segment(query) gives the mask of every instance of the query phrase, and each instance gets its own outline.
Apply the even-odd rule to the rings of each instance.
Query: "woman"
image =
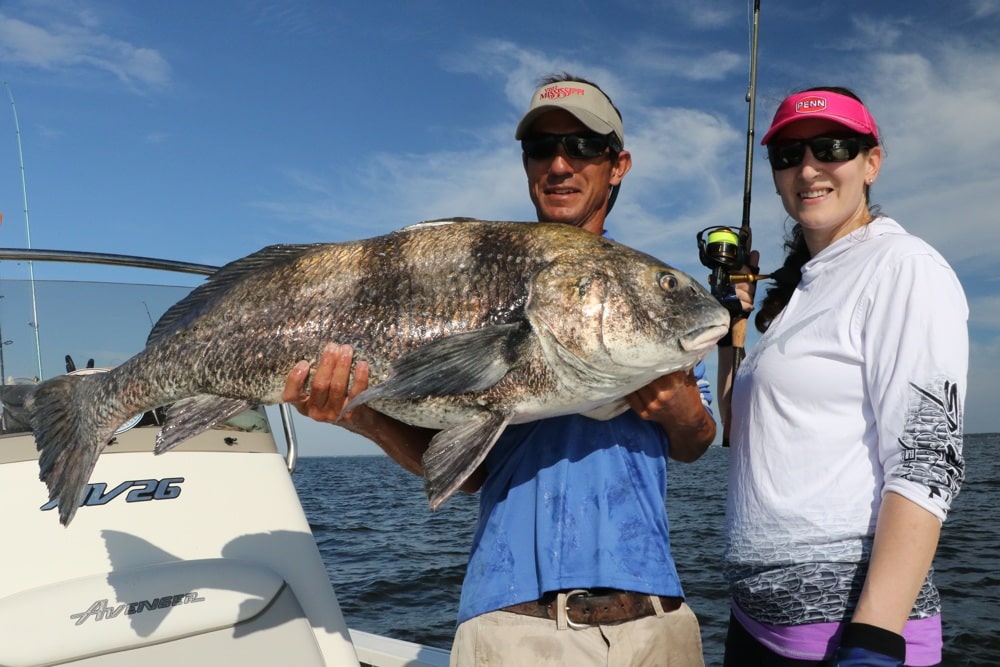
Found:
[[[929,666],[941,662],[940,599],[931,579],[931,565],[943,521],[963,479],[962,420],[968,361],[967,305],[960,283],[942,256],[869,203],[870,190],[882,167],[883,151],[874,119],[858,97],[845,88],[816,88],[791,95],[781,103],[762,142],[766,146],[777,192],[795,225],[786,244],[788,255],[755,320],[762,336],[738,370],[733,389],[730,482],[727,515],[726,572],[733,600],[725,663],[731,667],[811,665],[862,666]],[[752,290],[744,285],[737,289],[746,310],[752,306]],[[730,355],[720,353],[720,374],[725,375]]]

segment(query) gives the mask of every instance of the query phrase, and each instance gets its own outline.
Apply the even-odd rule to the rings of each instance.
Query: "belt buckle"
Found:
[[[579,630],[588,628],[591,625],[584,623],[578,623],[571,620],[569,615],[570,611],[569,604],[570,600],[575,596],[584,596],[589,595],[589,591],[585,589],[573,589],[566,594],[564,609],[566,614],[566,621],[568,627]]]

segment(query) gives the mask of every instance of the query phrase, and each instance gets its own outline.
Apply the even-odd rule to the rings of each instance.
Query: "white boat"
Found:
[[[177,665],[440,667],[449,663],[447,651],[348,629],[292,481],[297,447],[289,409],[251,411],[191,439],[161,457],[151,454],[160,414],[146,412],[123,426],[98,460],[81,506],[69,527],[62,527],[38,475],[38,453],[23,408],[24,398],[38,380],[65,372],[101,372],[140,351],[154,320],[215,267],[131,256],[59,251],[0,249],[0,545],[0,667]],[[126,271],[129,280],[80,280],[79,276],[95,268],[102,272]],[[282,424],[280,446],[270,426],[272,420]],[[49,275],[66,275],[71,280],[51,280]]]

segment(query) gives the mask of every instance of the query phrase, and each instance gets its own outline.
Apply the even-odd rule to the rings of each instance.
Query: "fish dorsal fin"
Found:
[[[410,231],[421,228],[448,225],[457,223],[478,222],[485,222],[476,218],[468,217],[453,217],[446,218],[427,220],[405,226],[399,231]]]
[[[238,283],[247,275],[283,264],[293,262],[311,249],[324,244],[285,244],[269,246],[247,256],[226,264],[213,274],[201,285],[171,307],[160,317],[147,338],[147,345],[158,341],[198,316],[209,303]]]
[[[345,411],[377,399],[409,399],[453,395],[484,390],[496,384],[523,358],[526,344],[530,342],[530,325],[522,320],[443,337],[404,353],[391,364],[389,377],[381,383],[362,392],[345,406]]]

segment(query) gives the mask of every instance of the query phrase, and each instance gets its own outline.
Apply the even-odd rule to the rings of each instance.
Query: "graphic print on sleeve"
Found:
[[[902,462],[892,475],[927,488],[929,496],[948,507],[964,481],[964,460],[962,454],[962,420],[960,392],[956,383],[948,379],[941,379],[929,387],[921,387],[915,384],[910,384],[912,395],[903,434],[897,439],[903,451]],[[942,425],[947,425],[947,430],[942,430]]]

